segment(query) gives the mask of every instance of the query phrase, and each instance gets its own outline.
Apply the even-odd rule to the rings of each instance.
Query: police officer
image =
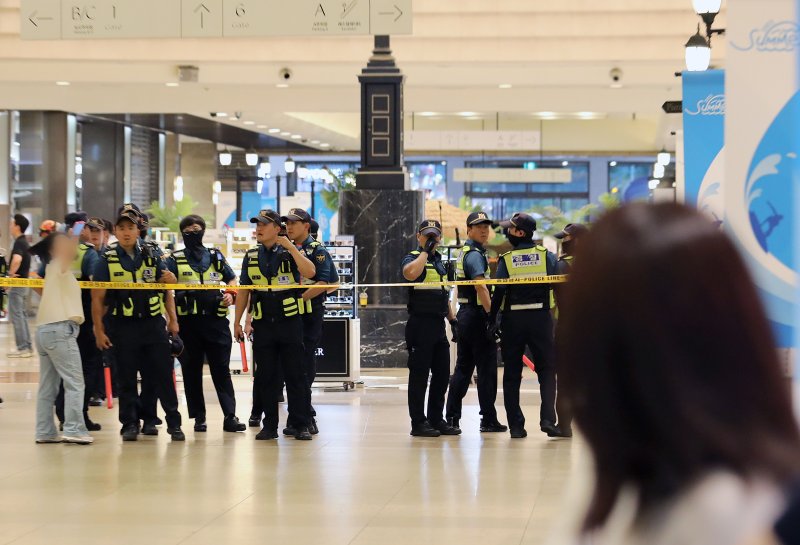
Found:
[[[590,230],[584,225],[576,223],[566,225],[562,231],[554,235],[557,239],[561,240],[561,254],[557,262],[556,274],[561,275],[568,275],[571,270],[574,258],[575,252],[581,238]],[[557,394],[556,405],[556,409],[558,416],[558,427],[563,437],[572,437],[572,432],[571,424],[572,418],[571,411],[566,399]],[[555,298],[556,302],[559,306],[558,313],[560,313],[560,300],[562,296],[563,285],[554,285]],[[556,325],[556,339],[558,339],[559,333],[558,325]],[[558,340],[556,340],[556,347],[558,344]]]
[[[201,290],[178,290],[175,294],[176,307],[180,332],[185,348],[180,358],[183,373],[185,393],[190,417],[195,419],[194,432],[207,432],[205,400],[203,393],[203,364],[207,360],[224,418],[223,430],[229,432],[243,432],[247,427],[236,418],[236,401],[229,368],[232,343],[228,319],[228,308],[235,302],[236,290],[219,291]],[[178,279],[181,284],[218,284],[236,285],[236,276],[219,250],[206,248],[203,243],[206,226],[205,219],[196,215],[188,215],[181,220],[180,226],[185,248],[174,252],[166,261],[167,267]]]
[[[262,210],[250,222],[256,224],[256,238],[260,247],[247,251],[243,261],[240,282],[241,286],[253,286],[257,289],[241,291],[238,296],[235,321],[235,338],[241,341],[244,337],[241,320],[247,308],[252,316],[254,358],[257,363],[256,378],[265,414],[262,430],[256,435],[256,440],[269,440],[278,438],[278,400],[282,387],[281,372],[286,384],[289,415],[296,431],[295,438],[299,440],[312,440],[309,428],[311,421],[309,391],[303,363],[303,326],[302,315],[305,311],[300,282],[302,276],[310,279],[317,273],[314,265],[287,237],[279,214],[271,210]],[[270,289],[272,285],[283,289]]]
[[[141,372],[143,381],[150,381],[156,386],[168,424],[168,432],[174,441],[184,441],[177,397],[172,378],[173,361],[167,329],[177,335],[178,327],[173,293],[154,290],[94,289],[92,295],[92,313],[97,347],[102,350],[114,348],[118,371],[119,399],[119,419],[122,425],[121,435],[124,441],[135,441],[139,432],[139,416],[137,412],[137,372]],[[166,270],[163,260],[139,240],[141,217],[131,206],[124,206],[117,219],[115,229],[118,244],[106,250],[95,272],[95,280],[102,282],[123,282],[152,283],[158,281],[171,283],[175,281],[174,276]],[[106,314],[109,318],[107,330],[103,318]],[[168,319],[166,323],[162,314],[165,309]]]
[[[81,358],[85,387],[85,393],[83,411],[85,424],[88,431],[98,431],[102,428],[100,424],[91,421],[88,412],[90,399],[97,389],[97,380],[99,371],[102,367],[102,356],[97,348],[93,330],[93,325],[91,317],[91,289],[81,289],[83,311],[86,318],[80,327],[77,342]],[[89,281],[93,279],[94,272],[100,260],[94,246],[91,242],[93,231],[100,232],[103,228],[102,222],[98,222],[97,218],[90,219],[85,212],[68,213],[65,219],[65,224],[68,229],[72,229],[76,223],[81,222],[85,224],[79,235],[78,253],[71,267],[72,273],[78,281]],[[56,401],[56,413],[60,421],[64,423],[64,391],[62,383]],[[38,272],[39,276],[43,278],[45,273],[45,267],[43,263]]]
[[[550,286],[546,284],[529,284],[501,285],[495,287],[489,319],[488,337],[494,338],[496,330],[496,320],[498,312],[502,311],[501,331],[502,353],[504,364],[503,386],[505,407],[512,438],[526,438],[525,419],[520,406],[520,389],[525,348],[529,348],[532,353],[540,386],[542,402],[541,406],[540,429],[550,436],[561,436],[556,424],[555,402],[556,394],[556,381],[553,357],[553,324],[550,312]],[[543,278],[556,272],[556,256],[541,246],[534,244],[533,238],[537,225],[535,220],[527,214],[517,212],[510,220],[499,223],[507,230],[507,237],[514,249],[500,256],[496,277],[500,279],[522,279]]]
[[[477,386],[481,418],[480,432],[505,432],[508,428],[498,422],[495,404],[497,393],[497,344],[486,336],[487,321],[491,306],[491,297],[489,287],[485,285],[471,286],[458,286],[458,337],[456,366],[450,381],[446,410],[447,422],[455,428],[459,428],[463,399],[468,390],[471,379],[477,367]],[[467,240],[456,263],[456,279],[460,281],[490,278],[485,246],[492,232],[492,221],[485,212],[472,212],[467,219]]]
[[[315,268],[315,276],[308,278],[302,278],[302,284],[310,286],[314,284],[330,284],[330,271],[332,260],[329,253],[323,245],[310,236],[310,232],[312,217],[304,210],[294,207],[282,220],[286,223],[288,236],[295,244],[299,246],[301,251],[313,264]],[[325,309],[324,304],[327,293],[327,288],[318,288],[310,287],[303,292],[302,298],[305,308],[302,316],[303,324],[304,364],[310,399],[312,386],[316,377],[316,353],[321,341]],[[316,414],[312,404],[310,431],[313,435],[319,433],[315,418]],[[284,430],[284,435],[294,435],[294,428],[291,424]]]
[[[408,400],[412,436],[429,437],[460,434],[461,430],[453,427],[444,420],[443,412],[450,368],[449,345],[446,335],[445,317],[455,324],[455,319],[449,301],[449,291],[445,286],[434,285],[410,287],[408,307],[409,317],[406,327],[406,343],[409,354],[408,363],[409,373]],[[441,240],[441,224],[434,220],[425,220],[419,227],[417,235],[418,248],[406,255],[402,261],[402,275],[408,282],[430,284],[447,281],[447,270],[436,248]],[[431,376],[426,416],[425,407],[425,398],[429,375]]]

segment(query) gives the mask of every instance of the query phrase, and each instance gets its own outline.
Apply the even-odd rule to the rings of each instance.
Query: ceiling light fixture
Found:
[[[610,167],[616,167],[618,164],[618,162],[616,161],[611,161],[609,164]]]
[[[665,174],[665,166],[661,164],[657,163],[654,165],[653,172],[653,178],[657,179],[661,180],[660,179],[664,178]]]
[[[284,83],[280,83],[276,85],[276,88],[284,89],[289,87],[289,84]]]
[[[648,182],[648,186],[650,190],[654,190],[659,187],[660,181],[656,179],[652,179]]]
[[[222,190],[222,186],[221,181],[217,181],[213,182],[212,187],[213,193],[220,193]]]
[[[258,171],[258,178],[269,178],[271,173],[271,163],[268,161],[263,161],[260,165]]]
[[[219,164],[222,166],[230,166],[232,162],[232,154],[228,151],[227,150],[220,153],[219,154]]]
[[[243,124],[246,125],[250,126],[255,125],[255,122],[253,121],[244,121]]]
[[[168,87],[172,88],[179,87],[179,83],[175,82],[168,82],[165,84],[167,88]]]
[[[432,117],[438,115],[436,112],[431,112],[425,111],[427,112],[420,112],[418,115],[422,117]]]
[[[290,136],[291,134],[291,133],[287,131],[283,131],[279,133],[281,134],[280,135],[285,137],[286,136]]]
[[[569,166],[569,161],[565,160],[566,161],[562,161],[562,167],[566,167]]]
[[[477,112],[461,112],[457,115],[464,117],[473,117],[479,115]]]
[[[295,140],[299,140],[302,139],[302,136],[298,134],[293,134],[292,136],[291,134],[291,139]]]
[[[322,148],[329,148],[330,146],[330,144],[326,143],[321,143],[320,146]]]
[[[512,84],[500,84],[498,87],[501,89],[510,89],[513,87]]]
[[[257,125],[257,128],[260,129],[265,129],[268,127],[265,125]]]
[[[318,140],[311,140],[311,144],[314,145],[316,145],[320,143],[320,141]]]
[[[56,84],[58,86],[70,86],[71,84],[70,82],[66,81],[57,81]]]
[[[671,161],[671,153],[667,152],[665,148],[662,148],[657,157],[657,162],[665,167],[669,165]]]
[[[288,156],[284,163],[284,168],[286,173],[289,174],[294,173],[296,169],[296,165],[295,161],[290,157],[292,156]]]
[[[277,134],[281,132],[282,131],[278,128],[272,128],[267,131],[271,134]]]
[[[257,165],[259,161],[259,157],[257,153],[253,152],[249,152],[245,154],[246,164],[249,166],[255,166]]]

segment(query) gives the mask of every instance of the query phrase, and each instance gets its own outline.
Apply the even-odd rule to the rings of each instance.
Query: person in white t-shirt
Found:
[[[84,317],[79,284],[71,270],[71,266],[77,254],[78,234],[83,225],[78,224],[73,230],[72,237],[60,232],[52,234],[29,250],[46,262],[45,281],[37,317],[36,345],[40,360],[40,377],[37,404],[36,443],[67,443],[87,445],[92,443],[93,439],[88,433],[83,417],[84,381],[79,349],[76,341]],[[65,391],[65,417],[63,437],[59,435],[54,421],[53,405],[62,379]]]

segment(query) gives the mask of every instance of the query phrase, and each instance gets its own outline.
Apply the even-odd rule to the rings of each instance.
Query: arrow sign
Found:
[[[403,15],[405,13],[401,10],[400,6],[394,5],[395,11],[389,12],[380,12],[379,15],[384,16],[396,16],[394,19],[395,22],[399,20]]]
[[[33,26],[39,28],[38,21],[51,21],[54,19],[51,17],[42,17],[38,16],[38,10],[36,10],[30,15],[29,19],[28,19]]]
[[[202,3],[196,7],[194,11],[196,13],[200,12],[201,28],[204,28],[204,21],[205,13],[209,13],[212,11],[204,4]]]

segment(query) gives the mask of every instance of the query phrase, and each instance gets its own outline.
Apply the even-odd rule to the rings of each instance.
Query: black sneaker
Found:
[[[510,433],[512,439],[518,439],[527,437],[527,431],[523,428],[511,428]]]
[[[255,440],[273,440],[278,438],[277,430],[267,430],[266,428],[262,428],[260,432],[256,435]]]
[[[131,424],[123,427],[121,431],[122,441],[138,441],[139,430],[138,425]]]
[[[149,424],[144,424],[141,430],[141,434],[147,436],[158,436],[159,431],[155,424],[151,423],[147,423]]]
[[[298,430],[291,424],[287,423],[286,427],[282,430],[283,435],[288,436],[292,436],[292,437],[296,435]]]
[[[239,420],[235,415],[230,415],[225,418],[223,425],[223,429],[225,432],[229,432],[233,433],[238,432],[243,432],[246,430],[247,426],[241,422]]]
[[[508,427],[499,423],[497,420],[491,421],[487,421],[482,419],[480,426],[480,432],[487,433],[493,433],[504,432],[508,431]]]
[[[167,432],[170,434],[172,441],[183,442],[186,438],[184,433],[179,426],[174,428],[168,428]]]
[[[294,436],[296,440],[309,441],[313,439],[312,435],[307,427],[304,426],[297,428],[295,436]]]
[[[421,423],[416,425],[412,425],[410,435],[417,437],[439,437],[442,433],[434,427],[426,420]]]
[[[100,431],[102,430],[102,426],[98,423],[96,423],[87,418],[85,420],[85,425],[88,431]]]
[[[64,426],[64,422],[62,421],[60,422],[59,423],[59,431],[63,431]]]
[[[154,425],[159,426],[163,425],[163,421],[160,418],[156,417],[154,421]]]
[[[566,437],[560,428],[553,423],[547,421],[543,421],[540,425],[541,431],[545,433],[552,438],[562,437]]]
[[[97,397],[93,397],[89,399],[88,405],[94,407],[99,407],[103,405],[103,401]]]
[[[249,427],[260,427],[261,425],[261,418],[257,416],[251,416],[249,419],[248,423]]]
[[[315,418],[311,418],[311,423],[309,427],[309,431],[311,435],[315,435],[319,434],[319,431]]]
[[[461,419],[452,417],[447,419],[447,424],[448,424],[453,428],[461,430],[460,429],[460,420]]]
[[[461,429],[453,426],[446,422],[443,421],[434,427],[439,431],[441,435],[452,436],[460,435],[463,431]]]
[[[207,424],[204,418],[197,418],[196,420],[195,418],[194,431],[197,432],[207,432]]]

